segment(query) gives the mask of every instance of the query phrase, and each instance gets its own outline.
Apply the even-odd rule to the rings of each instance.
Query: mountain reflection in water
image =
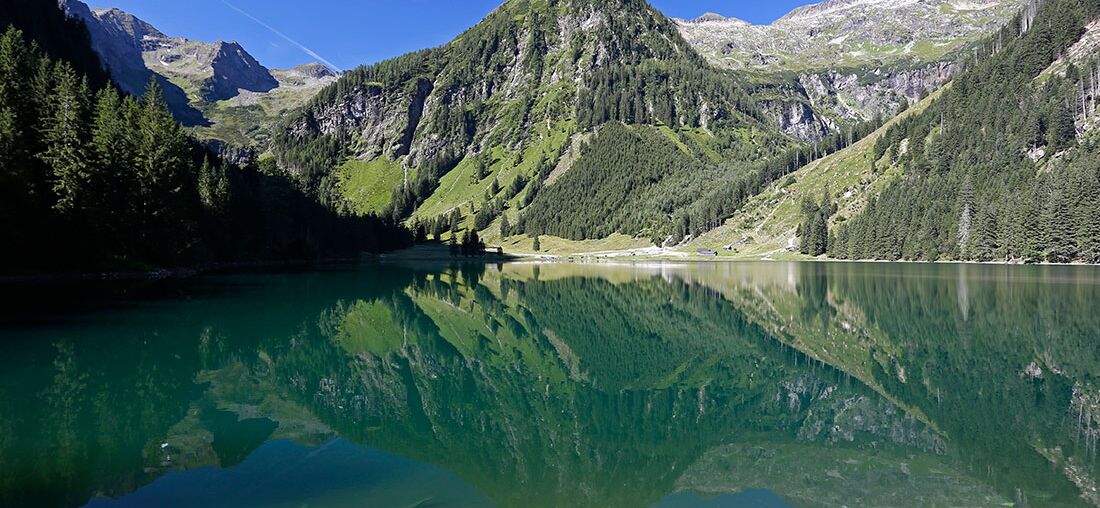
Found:
[[[516,263],[501,265],[425,265],[375,264],[305,273],[231,275],[127,287],[106,287],[60,301],[48,291],[9,293],[0,336],[0,498],[2,505],[91,506],[704,506],[1086,506],[1097,504],[1096,439],[1100,434],[1100,272],[1092,268],[793,263],[594,265]]]

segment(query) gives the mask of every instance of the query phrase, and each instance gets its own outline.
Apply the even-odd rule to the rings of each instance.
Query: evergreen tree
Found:
[[[810,199],[803,200],[801,211],[801,220],[797,233],[800,243],[800,252],[807,255],[819,256],[829,251],[829,243],[830,235],[828,229],[828,223],[830,219],[836,212],[836,208],[829,195],[827,189],[821,203],[819,204]]]
[[[427,240],[427,230],[425,225],[418,218],[414,224],[413,228],[414,234],[414,242],[418,244],[425,243]]]
[[[25,178],[25,163],[27,156],[24,135],[31,118],[29,90],[26,74],[34,69],[32,56],[25,46],[20,32],[13,27],[9,27],[0,38],[0,178],[4,178],[4,187],[8,189],[18,181]]]
[[[957,234],[957,246],[961,257],[965,259],[969,259],[971,254],[969,250],[970,238],[973,224],[974,204],[974,189],[971,175],[967,173],[962,184],[959,194],[959,201],[960,215]]]
[[[1074,115],[1066,103],[1062,100],[1056,100],[1051,112],[1051,116],[1049,121],[1048,138],[1047,142],[1050,154],[1057,153],[1069,147],[1076,137],[1076,129],[1074,121]]]
[[[143,97],[137,128],[136,159],[137,178],[140,191],[138,206],[138,215],[144,223],[139,231],[146,245],[154,250],[149,254],[163,258],[178,255],[186,243],[187,234],[186,227],[188,184],[187,186],[188,147],[184,134],[173,118],[164,99],[160,86],[154,78],[150,83]]]
[[[1079,178],[1076,184],[1080,190],[1080,199],[1076,206],[1075,214],[1077,231],[1077,248],[1080,259],[1090,263],[1100,263],[1100,221],[1097,217],[1100,206],[1100,171],[1087,167],[1078,169]]]
[[[212,164],[208,157],[204,157],[199,173],[198,190],[200,199],[205,209],[214,216],[222,215],[227,209],[230,199],[229,179],[224,166]]]
[[[87,82],[78,78],[70,66],[63,64],[57,67],[56,85],[50,96],[50,116],[43,122],[43,136],[46,150],[39,157],[48,165],[51,175],[52,188],[56,196],[55,208],[62,213],[70,214],[82,211],[83,200],[90,195],[89,180],[91,173],[90,160],[85,143],[87,126],[88,100],[90,93]]]
[[[1044,253],[1044,257],[1048,262],[1061,263],[1072,261],[1076,258],[1074,236],[1074,229],[1072,225],[1072,216],[1068,207],[1064,189],[1057,184],[1050,194],[1048,202],[1042,217],[1042,225],[1045,232],[1046,242]]]
[[[473,165],[474,169],[472,177],[475,183],[484,179],[488,174],[488,167],[485,156],[480,154],[474,157]]]

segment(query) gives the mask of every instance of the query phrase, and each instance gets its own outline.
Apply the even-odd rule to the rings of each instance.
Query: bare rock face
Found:
[[[397,94],[387,94],[381,86],[369,86],[344,96],[339,100],[310,112],[305,122],[290,126],[298,135],[310,130],[315,130],[330,136],[340,132],[354,134],[363,141],[358,156],[369,159],[384,155],[392,159],[409,154],[412,147],[412,137],[423,115],[426,102],[433,89],[433,84],[427,80],[419,80],[414,88]]]
[[[338,77],[338,74],[322,64],[318,63],[308,63],[293,68],[285,72],[295,74],[305,79],[312,79],[319,80],[329,78],[334,78]]]
[[[210,64],[212,75],[204,82],[204,89],[209,92],[203,96],[208,100],[215,101],[231,98],[237,95],[239,90],[245,90],[263,93],[278,87],[279,83],[266,68],[261,65],[236,42],[219,42],[214,44],[217,50]]]
[[[804,140],[815,141],[822,139],[833,129],[833,123],[818,116],[810,105],[802,102],[794,101],[761,101],[761,107],[765,113],[771,117],[779,128],[791,135]]]
[[[781,114],[772,109],[773,116],[785,117],[784,130],[807,141],[819,139],[820,124],[836,126],[892,115],[924,94],[936,90],[951,77],[956,68],[952,63],[956,55],[968,45],[1006,24],[1025,2],[1020,0],[830,0],[796,9],[771,25],[754,25],[740,20],[713,15],[705,15],[693,20],[675,20],[682,35],[714,65],[769,76],[796,74],[798,86],[791,88],[791,100],[808,102],[814,115],[801,115],[801,122],[790,122],[800,115]]]

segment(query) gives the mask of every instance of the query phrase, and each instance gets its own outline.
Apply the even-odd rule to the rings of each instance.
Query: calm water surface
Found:
[[[1028,267],[749,263],[673,265],[430,265],[372,264],[305,273],[212,276],[193,280],[91,288],[5,289],[0,321],[0,506],[218,506],[572,506],[743,507],[838,506],[1092,506],[1100,503],[1097,439],[1100,435],[1100,270],[1086,267]]]

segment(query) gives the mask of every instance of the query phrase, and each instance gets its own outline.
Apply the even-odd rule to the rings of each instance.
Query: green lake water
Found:
[[[777,263],[606,265],[546,264],[458,265],[381,262],[307,272],[207,276],[190,280],[66,287],[6,287],[0,316],[0,506],[189,507],[244,506],[541,507],[1094,506],[1100,503],[1097,441],[1100,436],[1100,268],[1078,267]]]

